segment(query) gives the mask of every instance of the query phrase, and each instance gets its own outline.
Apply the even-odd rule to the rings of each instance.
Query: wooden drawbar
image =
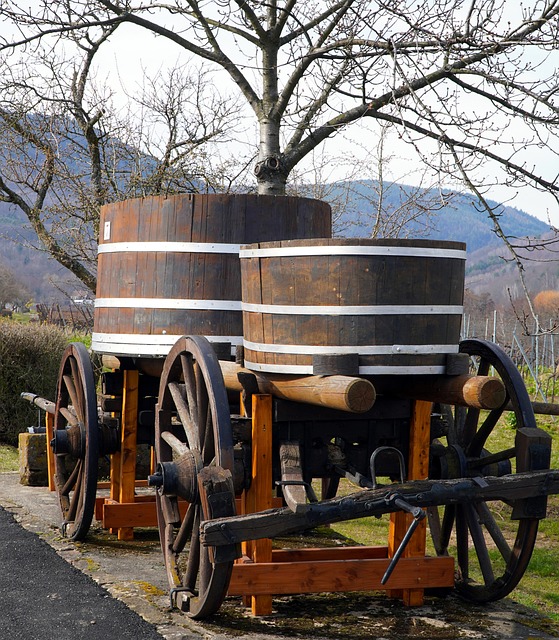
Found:
[[[169,197],[155,196],[109,204],[102,207],[98,256],[98,283],[96,295],[92,349],[100,353],[138,357],[165,356],[179,337],[185,334],[205,335],[210,341],[238,344],[242,341],[241,278],[238,254],[241,244],[276,239],[307,238],[331,235],[331,212],[328,204],[307,198],[249,195],[183,194]]]
[[[347,375],[444,374],[449,356],[458,352],[463,305],[465,245],[460,242],[388,239],[324,239],[257,243],[241,248],[241,259],[245,366],[255,371],[300,374],[322,374],[343,373]]]

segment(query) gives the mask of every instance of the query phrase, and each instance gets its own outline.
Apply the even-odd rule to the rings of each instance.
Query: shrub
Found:
[[[59,367],[63,352],[68,342],[68,335],[60,328],[50,325],[28,325],[0,320],[0,442],[17,446],[18,434],[25,431],[38,423],[38,408],[21,398],[20,394],[25,391],[30,392],[54,401]]]

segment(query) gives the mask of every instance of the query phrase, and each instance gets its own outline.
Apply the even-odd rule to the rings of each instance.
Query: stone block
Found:
[[[19,446],[19,461],[20,483],[27,486],[48,486],[47,464],[46,443],[46,434],[24,433],[20,433],[18,442]]]

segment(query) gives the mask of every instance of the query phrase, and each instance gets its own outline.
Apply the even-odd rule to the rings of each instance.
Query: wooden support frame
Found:
[[[430,425],[432,406],[432,402],[422,401],[413,401],[410,425],[410,439],[407,480],[422,480],[427,479],[429,470]],[[395,512],[391,514],[389,531],[388,548],[389,558],[394,555],[400,544],[413,519],[412,515],[402,512]],[[426,519],[423,519],[412,536],[403,554],[403,558],[411,558],[424,557],[426,552]],[[412,589],[396,590],[390,589],[389,594],[394,597],[400,597],[407,606],[422,606],[424,597],[424,589]],[[394,584],[391,577],[390,586]]]
[[[119,450],[111,456],[110,496],[106,498],[99,498],[96,503],[95,517],[102,521],[103,527],[117,534],[119,540],[132,540],[134,536],[134,527],[145,527],[158,526],[154,496],[136,496],[136,487],[147,486],[147,481],[136,481],[138,405],[139,399],[139,371],[132,369],[123,371],[123,389],[121,423],[121,438]]]
[[[55,477],[55,464],[54,453],[50,443],[54,437],[54,415],[49,412],[45,412],[46,447],[47,466],[48,486],[49,490],[54,492],[56,489],[54,477]]]
[[[252,474],[251,487],[243,494],[242,507],[243,513],[253,513],[271,508],[272,504],[272,395],[256,394],[252,396]],[[272,541],[266,538],[254,541],[243,543],[243,554],[251,563],[264,564],[272,563]],[[269,615],[272,610],[272,593],[256,594],[249,592],[242,594],[249,597],[245,599],[245,604],[251,607],[253,615]]]
[[[400,512],[392,515],[388,543],[386,547],[356,547],[327,549],[273,550],[269,539],[243,542],[243,557],[234,565],[228,594],[242,596],[246,605],[251,606],[253,615],[269,615],[272,611],[272,595],[335,591],[386,590],[392,596],[401,597],[406,605],[417,606],[423,603],[424,588],[452,588],[454,584],[454,559],[450,557],[426,557],[426,525],[424,519],[416,530],[386,585],[380,583],[393,555],[409,526],[410,517]],[[243,496],[242,513],[256,512],[270,507],[272,498],[272,396],[254,395],[252,403],[253,458],[253,472],[251,488]],[[413,401],[410,429],[410,450],[408,464],[408,479],[422,479],[428,476],[428,467],[431,402]]]

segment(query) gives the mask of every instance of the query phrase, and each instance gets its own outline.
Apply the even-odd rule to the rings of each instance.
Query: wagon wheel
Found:
[[[226,595],[236,549],[235,545],[219,550],[219,558],[215,556],[215,550],[202,546],[199,536],[200,521],[235,514],[235,499],[232,481],[233,461],[233,443],[228,400],[219,363],[209,342],[203,336],[181,337],[171,350],[165,362],[160,383],[159,402],[156,421],[156,440],[157,472],[150,479],[150,484],[158,486],[156,497],[159,533],[173,603],[194,619],[202,619],[217,611]]]
[[[535,517],[525,517],[526,513],[511,513],[514,505],[503,502],[479,502],[429,509],[429,520],[432,538],[438,555],[448,555],[452,545],[452,554],[456,553],[457,563],[456,589],[465,598],[478,602],[489,602],[505,597],[515,588],[527,568],[535,543],[539,520]],[[497,427],[497,422],[505,412],[503,408],[485,412],[473,408],[455,407],[447,414],[448,424],[447,446],[443,453],[440,442],[435,441],[432,449],[441,478],[499,476],[514,472],[530,471],[533,465],[525,460],[515,439],[515,431],[508,427]],[[521,376],[513,363],[501,348],[494,344],[483,340],[470,339],[460,343],[460,351],[474,357],[478,367],[477,375],[491,375],[491,367],[504,384],[507,394],[503,407],[511,400],[517,429],[536,426],[533,410]],[[491,441],[499,430],[501,444],[495,444]],[[502,432],[507,433],[508,443],[502,444]]]
[[[84,540],[92,521],[95,505],[98,471],[98,419],[94,375],[88,352],[82,343],[72,343],[66,349],[63,355],[59,371],[54,421],[54,437],[51,443],[55,456],[55,485],[63,517],[63,534],[73,540]]]

